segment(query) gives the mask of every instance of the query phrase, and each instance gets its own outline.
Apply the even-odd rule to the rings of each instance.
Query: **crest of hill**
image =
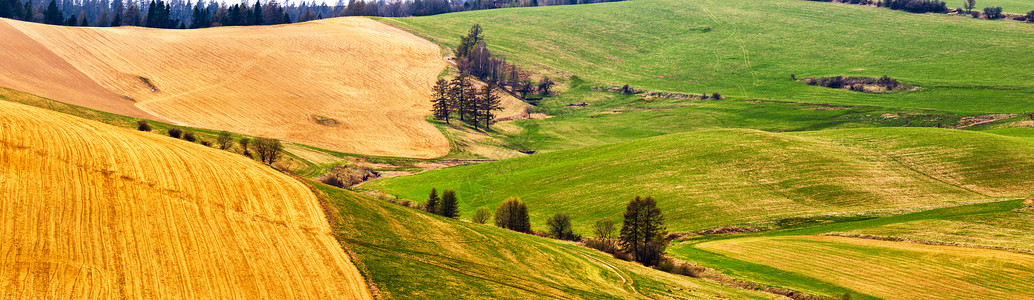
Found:
[[[52,26],[4,19],[0,21],[0,39],[18,50],[0,53],[0,85],[61,101],[113,113],[169,121],[179,124],[281,139],[348,153],[425,158],[439,157],[448,153],[448,141],[435,127],[425,121],[430,105],[431,86],[446,63],[436,45],[396,28],[363,18],[336,18],[288,25],[213,28],[193,30],[166,30],[134,27],[96,28]]]
[[[287,298],[329,298],[372,299],[363,278],[335,239],[314,193],[300,182],[242,156],[154,134],[133,131],[0,100],[0,217],[0,288],[7,298],[247,298],[264,299]]]
[[[485,164],[456,167],[372,182],[367,187],[422,201],[431,187],[456,189],[464,216],[481,207],[493,208],[506,197],[519,196],[529,205],[533,224],[541,225],[549,215],[568,212],[580,233],[590,233],[593,222],[600,219],[620,220],[626,203],[636,195],[654,195],[665,214],[669,231],[683,232],[734,225],[763,224],[786,218],[836,213],[874,213],[1028,195],[1034,180],[1024,174],[1034,166],[1034,143],[1024,139],[970,131],[924,128],[883,128],[877,129],[835,130],[787,134],[748,130],[718,130],[683,133],[535,155]]]

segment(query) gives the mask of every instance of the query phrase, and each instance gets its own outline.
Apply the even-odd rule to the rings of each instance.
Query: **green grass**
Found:
[[[984,7],[999,6],[1003,8],[1003,11],[1007,13],[1024,14],[1034,9],[1034,1],[1026,0],[982,0],[976,2],[977,6],[974,10],[982,11]],[[962,1],[955,0],[947,2],[951,8],[962,7]]]
[[[589,299],[676,298],[713,299],[718,296],[734,299],[768,299],[770,295],[727,287],[706,281],[664,273],[635,264],[614,259],[603,253],[545,238],[522,234],[483,225],[444,218],[316,183],[316,189],[326,195],[337,216],[334,228],[343,246],[352,252],[363,275],[377,286],[381,294],[390,299],[534,299],[542,298]]]
[[[886,299],[951,299],[956,298],[979,299],[1016,299],[1034,296],[1034,256],[994,250],[916,244],[838,237],[800,236],[731,239],[699,244],[698,248],[746,261],[770,266],[780,270],[802,274]]]
[[[863,128],[910,125],[924,127],[948,126],[957,124],[964,115],[940,111],[904,109],[890,109],[872,106],[849,106],[754,100],[697,100],[645,99],[639,96],[592,90],[590,84],[574,77],[570,82],[570,88],[559,96],[546,98],[535,110],[554,117],[546,119],[519,120],[514,123],[525,129],[524,135],[528,135],[531,142],[526,146],[530,149],[544,152],[617,142],[672,133],[723,128],[748,128],[777,132],[845,128]],[[572,107],[566,105],[583,102],[590,105],[582,107]]]
[[[479,207],[493,208],[506,197],[519,196],[529,204],[533,227],[543,230],[545,217],[557,213],[571,213],[577,231],[588,235],[591,223],[604,218],[619,221],[625,205],[635,195],[653,195],[664,212],[670,231],[680,232],[732,225],[768,226],[784,218],[829,214],[886,214],[899,211],[920,210],[966,201],[1025,196],[1031,194],[1034,180],[1025,174],[1034,167],[1034,140],[968,131],[925,128],[880,128],[835,130],[794,133],[772,133],[750,130],[717,130],[675,134],[535,155],[490,163],[435,170],[411,176],[384,179],[366,184],[363,188],[378,189],[410,200],[423,201],[431,187],[457,189],[462,215],[468,215]]]
[[[387,23],[407,28],[451,48],[473,23],[481,23],[491,50],[506,54],[510,60],[539,73],[576,75],[596,85],[617,86],[628,84],[641,89],[693,93],[716,92],[739,99],[776,99],[806,102],[880,106],[896,108],[921,108],[970,113],[1023,112],[1034,100],[1034,74],[1028,67],[1029,45],[1034,43],[1034,26],[1020,22],[992,21],[933,14],[913,14],[880,8],[793,0],[758,1],[744,0],[637,0],[602,4],[490,10],[411,18],[379,19]],[[790,80],[790,73],[800,77],[838,75],[867,76],[887,75],[922,88],[918,91],[883,94],[868,94],[810,86]]]
[[[669,249],[669,254],[679,258],[719,269],[730,275],[772,285],[786,287],[821,295],[834,296],[848,292],[857,298],[869,296],[862,293],[886,293],[870,286],[857,286],[852,283],[881,284],[886,276],[905,273],[909,276],[934,281],[940,272],[931,269],[955,270],[959,264],[966,264],[965,271],[983,270],[991,280],[1007,281],[1001,271],[993,269],[1004,264],[1002,256],[1012,257],[1013,253],[993,250],[965,248],[939,248],[947,250],[928,258],[929,252],[912,253],[900,248],[925,247],[921,245],[890,242],[881,246],[862,246],[832,242],[798,241],[793,237],[834,232],[862,233],[949,242],[960,242],[993,246],[1025,248],[1022,243],[1029,244],[1034,232],[1030,231],[1030,212],[1022,210],[1022,199],[942,208],[880,218],[824,224],[814,224],[803,227],[753,233],[700,236],[684,240]],[[754,254],[781,252],[811,258],[796,265],[779,265],[771,259],[759,260],[753,255],[748,256],[723,250],[716,250],[709,246],[714,244],[741,243]],[[883,271],[889,272],[873,275],[858,260],[865,261],[908,261],[910,265]],[[970,276],[964,280],[968,283],[988,284]],[[801,243],[819,245],[820,249],[798,247]],[[928,295],[944,295],[946,291],[932,291],[926,286]],[[976,253],[977,256],[968,255],[952,256],[952,252]],[[763,241],[763,248],[752,248],[757,241]],[[945,225],[945,220],[954,226],[930,227],[925,225]],[[1011,287],[1008,292],[1025,291],[1021,288]],[[842,276],[851,276],[852,282],[844,282]],[[840,266],[816,266],[838,262]],[[791,257],[781,257],[777,260],[795,260]],[[771,246],[789,250],[772,250]],[[853,264],[855,269],[842,269]],[[913,273],[908,269],[924,270]],[[969,230],[955,230],[961,227]]]

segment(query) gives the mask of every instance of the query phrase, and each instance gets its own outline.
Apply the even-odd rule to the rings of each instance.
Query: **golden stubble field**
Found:
[[[245,157],[151,133],[136,132],[41,109],[0,101],[0,298],[35,298],[90,299],[107,298],[278,299],[371,298],[364,280],[335,239],[314,194],[303,184]]]
[[[429,114],[431,89],[439,73],[446,65],[438,46],[399,29],[366,18],[336,18],[288,25],[213,28],[194,30],[168,30],[126,27],[114,28],[82,28],[54,26],[0,19],[0,40],[18,49],[0,54],[0,85],[70,103],[119,114],[169,121],[179,124],[276,138],[348,153],[426,158],[444,156],[449,150],[448,140],[424,118]]]

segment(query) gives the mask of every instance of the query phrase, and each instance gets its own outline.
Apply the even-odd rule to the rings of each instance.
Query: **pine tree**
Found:
[[[450,124],[449,118],[452,111],[452,108],[448,83],[443,79],[439,79],[433,89],[434,93],[432,100],[432,110],[435,120],[443,120]]]
[[[262,25],[264,24],[263,20],[263,16],[262,9],[260,2],[257,0],[255,4],[251,13],[252,17],[250,21],[251,25]]]
[[[438,214],[439,200],[440,199],[436,188],[432,188],[432,191],[430,192],[429,199],[425,206],[425,211],[436,214]]]
[[[628,204],[624,217],[624,222],[620,234],[620,244],[625,251],[632,255],[634,260],[648,266],[656,265],[662,257],[667,243],[664,237],[665,231],[663,226],[664,218],[654,199],[650,197],[643,198],[637,196]]]
[[[57,6],[55,0],[51,0],[44,12],[44,23],[52,25],[61,25],[64,23],[64,19],[62,13]]]
[[[456,196],[455,191],[451,189],[447,189],[442,192],[441,202],[438,209],[438,214],[447,217],[451,218],[455,218],[459,217],[458,208],[458,200]]]
[[[466,121],[466,117],[468,110],[464,108],[468,107],[472,99],[469,98],[470,93],[467,91],[471,89],[471,82],[467,74],[461,72],[458,76],[453,79],[451,83],[450,95],[451,101],[454,106],[454,109],[459,113],[460,121]]]
[[[494,92],[496,85],[494,82],[490,82],[482,88],[477,107],[480,117],[484,122],[484,128],[488,131],[490,124],[494,123],[495,116],[493,111],[502,110],[501,97],[497,96]]]

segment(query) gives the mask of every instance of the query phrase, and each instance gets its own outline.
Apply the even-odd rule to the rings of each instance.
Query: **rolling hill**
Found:
[[[720,299],[774,299],[776,295],[738,289],[699,279],[666,273],[637,264],[615,259],[604,253],[551,239],[518,233],[485,225],[449,219],[321,184],[315,184],[340,215],[334,227],[343,246],[356,254],[356,263],[367,278],[375,284],[381,296],[391,299]]]
[[[242,156],[154,134],[130,130],[0,100],[0,241],[0,288],[3,298],[326,298],[372,299],[366,283],[334,237],[317,197],[307,186],[270,168]]]
[[[431,86],[446,64],[436,45],[400,30],[365,18],[337,18],[296,24],[253,27],[224,27],[194,30],[164,30],[128,27],[112,28],[85,28],[54,26],[0,19],[0,37],[11,50],[0,54],[0,86],[103,111],[199,127],[288,140],[342,152],[375,155],[431,158],[446,155],[449,141],[434,127],[426,122]]]
[[[366,184],[364,188],[377,189],[408,199],[423,201],[431,187],[456,189],[464,216],[481,207],[493,208],[506,197],[519,196],[529,204],[533,225],[542,228],[546,217],[556,213],[571,213],[577,230],[588,235],[591,223],[604,218],[620,220],[625,204],[636,195],[654,196],[665,214],[669,231],[681,232],[733,225],[763,226],[782,219],[827,214],[877,214],[964,202],[1026,196],[1032,193],[1032,178],[1023,174],[1034,165],[1034,142],[1026,139],[969,131],[927,128],[878,128],[834,130],[793,133],[773,133],[751,130],[718,130],[683,133],[548,153],[483,164],[436,170],[410,176],[384,179]]]
[[[578,76],[598,86],[617,87],[627,84],[640,89],[692,93],[719,93],[739,99],[777,99],[807,102],[931,109],[970,113],[1021,112],[1029,109],[1034,91],[1034,73],[1029,72],[1029,45],[1034,43],[1034,26],[1020,22],[979,20],[964,16],[913,14],[873,7],[795,0],[756,1],[746,0],[638,0],[585,5],[486,10],[412,18],[379,19],[424,35],[439,44],[454,47],[474,23],[482,24],[490,50],[505,54],[510,61],[541,74]],[[920,87],[916,91],[874,94],[822,88],[791,80],[791,73],[799,77],[844,75],[877,77],[886,75]],[[980,7],[992,5],[978,1]]]

